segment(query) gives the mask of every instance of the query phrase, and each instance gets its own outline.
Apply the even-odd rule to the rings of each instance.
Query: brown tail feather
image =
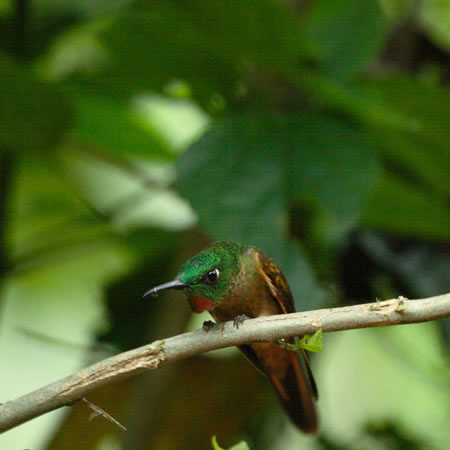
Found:
[[[315,400],[317,393],[311,371],[308,365],[307,359],[302,355],[297,356],[295,352],[282,349],[278,344],[272,343],[256,343],[238,347],[255,366],[263,372],[270,380],[284,408],[291,419],[296,426],[306,433],[317,433],[318,421],[315,406]]]
[[[304,433],[316,433],[318,428],[318,421],[315,407],[314,392],[305,370],[301,366],[299,359],[294,352],[289,352],[291,361],[292,361],[283,377],[279,377],[276,373],[268,376],[285,410],[295,425],[297,425]]]

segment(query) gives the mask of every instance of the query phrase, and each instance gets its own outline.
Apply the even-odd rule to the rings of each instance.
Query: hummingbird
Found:
[[[253,246],[234,242],[216,241],[184,263],[174,280],[146,291],[145,296],[169,289],[175,289],[183,291],[193,311],[197,313],[208,311],[217,323],[232,321],[237,329],[248,318],[295,312],[293,297],[285,276],[272,260],[264,252]],[[305,433],[316,433],[318,426],[315,404],[318,394],[306,351],[302,349],[301,354],[284,348],[275,342],[257,342],[238,346],[247,359],[269,379],[283,407],[294,424]],[[206,332],[214,325],[211,321],[206,321],[203,328]],[[294,338],[284,340],[294,344]]]

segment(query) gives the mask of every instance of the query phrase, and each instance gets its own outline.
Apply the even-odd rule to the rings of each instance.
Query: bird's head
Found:
[[[187,261],[182,265],[178,274],[174,280],[151,289],[144,294],[144,296],[157,293],[163,290],[170,289],[176,289],[183,290],[194,312],[202,312],[213,308],[229,296],[234,286],[235,279],[240,269],[240,256],[243,250],[244,246],[237,243],[219,241],[214,243]]]

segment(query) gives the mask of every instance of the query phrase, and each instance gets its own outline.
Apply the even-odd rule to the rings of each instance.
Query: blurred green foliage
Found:
[[[247,444],[243,441],[241,441],[241,442],[229,448],[229,450],[249,450],[249,448]],[[213,450],[223,450],[223,448],[219,446],[219,445],[217,442],[216,436],[213,436],[211,440]]]
[[[52,381],[106,355],[198,327],[204,317],[193,317],[177,293],[143,303],[142,292],[173,277],[181,263],[214,239],[237,240],[262,247],[287,274],[299,310],[399,296],[417,298],[449,292],[450,185],[448,52],[450,39],[445,2],[341,0],[289,1],[274,0],[112,1],[5,0],[0,3],[0,351],[0,402]],[[234,351],[228,350],[186,361],[154,374],[144,375],[98,391],[88,398],[127,426],[127,434],[100,418],[88,422],[90,412],[82,405],[40,418],[0,437],[0,448],[69,449],[211,448],[211,435],[227,448],[242,440],[257,449],[324,448],[444,448],[448,440],[448,369],[443,349],[450,333],[448,323],[325,335],[324,351],[314,359],[320,393],[321,431],[318,437],[299,436],[281,413],[268,384]]]

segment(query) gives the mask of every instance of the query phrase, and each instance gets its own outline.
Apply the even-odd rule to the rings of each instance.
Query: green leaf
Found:
[[[360,130],[343,121],[324,114],[308,114],[284,115],[281,119],[274,116],[258,117],[254,114],[238,116],[214,127],[197,145],[212,150],[200,150],[194,161],[196,167],[187,167],[187,171],[202,172],[199,177],[209,177],[213,186],[220,182],[216,177],[228,169],[230,173],[221,180],[224,185],[221,189],[225,191],[231,178],[242,184],[240,190],[259,196],[257,189],[268,191],[270,198],[259,200],[268,207],[273,200],[273,211],[287,200],[312,199],[340,222],[343,228],[356,225],[361,210],[378,176],[379,165],[368,140]],[[233,193],[229,191],[224,194],[230,205],[239,205],[242,201],[240,192]],[[228,229],[229,225],[223,220],[216,226]],[[262,181],[259,176],[258,169],[265,175]],[[198,146],[194,145],[191,151],[196,152]],[[196,191],[191,194],[197,197],[200,193]],[[244,225],[244,219],[240,217],[240,224]],[[204,154],[205,160],[198,158]],[[188,157],[181,162],[190,161]],[[234,222],[234,228],[240,225]]]
[[[260,69],[279,70],[284,70],[285,66],[291,64],[297,64],[301,58],[308,58],[310,51],[304,37],[303,26],[289,8],[275,0],[230,0],[226,2],[206,0],[195,0],[195,10],[190,6],[184,8],[184,14],[210,39],[217,51],[227,55],[237,64],[251,64],[256,66]]]
[[[436,239],[446,241],[450,239],[450,216],[448,205],[440,198],[427,192],[400,178],[395,173],[386,172],[379,182],[373,194],[365,206],[361,220],[363,226],[378,230],[406,236],[414,236],[429,239]]]
[[[112,57],[112,64],[101,74],[97,81],[102,85],[107,84],[111,89],[133,93],[141,91],[160,90],[169,82],[178,79],[187,81],[196,97],[206,98],[214,92],[220,92],[236,83],[237,78],[226,57],[220,52],[215,51],[210,40],[196,26],[184,12],[182,8],[170,2],[155,2],[150,9],[126,10],[103,36],[103,40]],[[128,80],[124,87],[122,80]]]
[[[227,450],[249,450],[250,448],[246,442],[242,441],[237,444],[234,445]],[[211,439],[211,443],[213,448],[213,450],[225,450],[224,448],[220,447],[217,441],[215,434]]]
[[[299,340],[296,339],[296,343],[294,344],[287,343],[282,340],[278,340],[278,344],[283,348],[290,351],[297,351],[303,349],[313,352],[319,352],[323,351],[322,332],[321,328],[312,335],[305,335]]]
[[[212,436],[211,441],[211,445],[212,443],[213,450],[224,450],[223,448],[218,445],[216,436],[214,436],[216,435]]]
[[[322,329],[318,329],[312,336],[310,335],[306,335],[301,338],[299,344],[301,347],[309,351],[314,352],[322,352],[323,350],[323,344]]]
[[[74,128],[75,132],[87,142],[96,145],[105,150],[124,154],[128,156],[149,157],[160,159],[173,159],[174,155],[170,148],[158,134],[133,111],[129,106],[111,101],[106,97],[83,95],[76,94],[75,98],[77,107],[77,118]]]
[[[402,123],[388,122],[365,121],[365,125],[385,160],[387,168],[364,211],[363,224],[371,228],[411,236],[424,237],[428,239],[449,239],[449,215],[447,201],[450,191],[448,176],[450,169],[448,134],[450,93],[447,89],[436,86],[429,86],[414,80],[402,79],[361,80],[350,85],[357,97],[365,100],[372,109],[381,108],[390,112],[398,117],[402,117]]]
[[[362,221],[364,226],[395,233],[434,239],[448,239],[448,208],[446,204],[450,189],[448,174],[450,170],[450,161],[448,157],[448,133],[450,93],[447,89],[436,86],[429,86],[414,80],[397,79],[364,80],[354,82],[345,87],[336,83],[325,83],[323,78],[316,79],[322,99],[333,108],[349,113],[360,121],[367,130],[372,142],[389,167],[389,171],[384,173],[364,210]],[[308,79],[309,88],[313,89],[313,79]]]
[[[399,117],[403,117],[403,121],[408,127],[398,126],[384,122],[377,122],[367,123],[370,133],[383,155],[403,173],[407,175],[410,180],[414,180],[416,184],[427,185],[439,195],[446,196],[450,195],[450,185],[448,181],[448,174],[450,170],[448,125],[450,121],[450,91],[444,87],[426,85],[422,82],[406,79],[387,79],[358,81],[351,84],[352,89],[358,97],[374,107],[386,109]]]
[[[39,81],[30,70],[17,64],[4,54],[0,54],[0,147],[23,151],[45,151],[57,144],[67,130],[71,122],[72,114],[70,103],[59,88]]]
[[[379,168],[378,162],[369,141],[359,129],[344,121],[322,114],[309,113],[293,118],[287,129],[293,150],[288,168],[291,192],[302,199],[310,197],[322,206],[330,214],[337,218],[337,224],[344,229],[348,229],[357,223],[362,208],[378,176]]]
[[[198,0],[188,5],[178,2],[156,1],[149,3],[144,1],[136,3],[132,9],[126,9],[103,35],[102,39],[111,56],[111,64],[89,83],[99,89],[109,88],[123,95],[123,91],[134,93],[151,89],[160,90],[173,80],[182,80],[188,83],[195,98],[204,104],[211,102],[211,96],[219,94],[226,99],[232,99],[245,78],[257,68],[274,72],[290,72],[303,60],[309,57],[300,22],[287,7],[274,0],[230,0],[226,2]]]
[[[374,0],[319,0],[311,3],[307,16],[306,28],[309,36],[312,40],[318,43],[321,54],[321,65],[329,73],[339,78],[349,77],[364,70],[375,58],[381,50],[385,40],[385,23],[378,2]]]

